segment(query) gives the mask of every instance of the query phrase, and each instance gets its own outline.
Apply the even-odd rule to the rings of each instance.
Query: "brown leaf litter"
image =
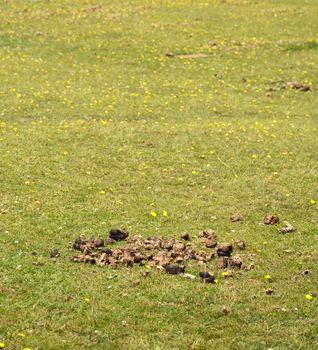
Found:
[[[203,271],[199,273],[200,278],[201,278],[204,283],[215,283],[215,276],[211,273],[207,271]]]
[[[277,223],[279,223],[279,217],[277,215],[271,214],[267,214],[264,218],[264,224],[269,225],[273,225]]]
[[[189,233],[183,233],[180,240],[175,238],[167,237],[152,236],[145,238],[139,235],[131,235],[123,228],[114,228],[110,230],[108,240],[104,240],[99,238],[91,238],[87,239],[84,235],[80,235],[73,243],[73,249],[81,252],[82,254],[72,257],[72,262],[96,264],[98,266],[110,265],[114,269],[121,267],[119,266],[130,267],[137,265],[144,266],[149,270],[155,268],[164,271],[169,274],[184,275],[187,265],[192,267],[194,263],[188,264],[189,261],[197,262],[199,266],[207,266],[218,254],[219,260],[216,264],[217,269],[229,267],[240,269],[243,268],[243,262],[241,256],[237,254],[233,254],[233,244],[228,242],[218,243],[216,232],[210,229],[202,231],[194,241],[202,246],[200,247],[189,241],[190,237]],[[204,272],[200,273],[201,280],[205,283],[215,283],[215,278],[212,273]],[[126,241],[119,246],[117,244],[112,247],[105,247],[105,242],[109,243],[109,239],[115,242]],[[239,241],[238,247],[244,246],[244,241]],[[196,276],[188,274],[192,279]],[[56,254],[51,250],[51,256]],[[149,271],[144,276],[148,275]]]
[[[275,291],[271,288],[267,288],[265,292],[267,295],[272,295],[274,292]]]
[[[59,257],[59,252],[56,248],[53,248],[50,250],[50,254],[51,258]]]
[[[188,232],[184,232],[181,236],[181,238],[185,240],[189,240],[190,238],[190,236]]]
[[[238,241],[235,241],[237,247],[242,250],[245,248],[245,244],[244,241],[240,240],[236,240]]]
[[[217,249],[217,253],[219,257],[223,257],[226,256],[226,257],[230,256],[233,250],[233,245],[230,243],[227,242],[220,244]]]
[[[231,308],[230,308],[226,306],[222,306],[221,311],[221,313],[225,316],[229,315],[231,312]]]
[[[154,147],[154,143],[148,140],[146,140],[142,142],[143,146],[148,147]]]
[[[211,229],[207,229],[200,232],[197,237],[192,237],[187,231],[179,235],[179,239],[171,237],[151,236],[146,238],[140,235],[129,235],[129,231],[122,227],[120,228],[112,228],[109,233],[109,236],[104,239],[96,238],[87,238],[82,234],[76,238],[72,245],[73,249],[82,253],[69,259],[74,262],[94,264],[101,267],[109,264],[114,269],[122,267],[132,267],[135,265],[144,266],[145,270],[141,273],[145,277],[149,275],[152,269],[164,271],[168,274],[177,275],[181,275],[190,279],[195,279],[195,276],[186,272],[186,268],[195,268],[196,264],[202,270],[199,275],[202,282],[207,283],[216,283],[217,281],[212,272],[206,271],[206,267],[211,268],[213,259],[217,260],[214,265],[215,270],[223,270],[222,275],[225,277],[232,277],[234,272],[239,274],[238,270],[242,270],[249,271],[254,267],[254,263],[246,264],[243,261],[243,257],[235,252],[234,248],[242,253],[245,248],[245,243],[241,239],[234,242],[220,242],[215,231]],[[279,223],[279,217],[274,214],[267,214],[264,218],[264,224],[269,225],[274,225]],[[285,226],[277,230],[281,233],[285,233],[292,232],[296,229],[289,223],[284,221]],[[231,216],[230,220],[234,222],[243,220],[241,214],[237,213]],[[50,256],[54,258],[59,256],[59,251],[55,248],[50,249]],[[256,254],[249,253],[246,259],[253,261],[252,257]],[[265,294],[271,294],[272,292],[269,288]]]
[[[294,82],[289,82],[288,85],[293,89],[299,90],[305,92],[310,91],[311,89],[310,85],[297,82],[298,81],[292,81]]]
[[[292,226],[289,222],[285,221],[284,220],[285,227],[283,227],[277,230],[281,233],[287,233],[295,231],[295,227]]]
[[[91,6],[84,9],[84,12],[88,13],[92,13],[102,11],[103,9],[102,5],[93,5],[95,6]]]
[[[236,213],[230,216],[230,221],[233,222],[238,222],[243,220],[243,216],[239,213]]]
[[[297,81],[285,82],[281,80],[277,80],[279,81],[272,81],[271,83],[272,87],[271,85],[267,90],[270,94],[269,96],[271,96],[271,93],[277,91],[286,89],[288,87],[292,89],[298,90],[303,92],[307,92],[311,90],[311,85],[305,83],[301,83]]]
[[[217,246],[217,239],[216,234],[213,230],[209,229],[208,230],[202,231],[199,235],[199,236],[204,238],[203,242],[207,248],[213,248]]]

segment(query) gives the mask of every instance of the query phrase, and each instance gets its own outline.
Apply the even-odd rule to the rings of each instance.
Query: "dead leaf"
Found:
[[[129,234],[125,229],[121,228],[113,228],[110,230],[109,237],[110,238],[114,240],[117,241],[125,240],[129,235]]]
[[[233,250],[233,247],[231,243],[225,242],[223,243],[222,243],[218,246],[217,251],[218,256],[230,256]]]
[[[89,13],[93,13],[98,11],[102,11],[102,5],[95,5],[84,9],[84,12]]]
[[[189,240],[190,238],[190,236],[188,232],[183,233],[181,234],[181,238],[185,240]]]
[[[235,222],[241,221],[243,220],[243,216],[239,213],[236,213],[232,215],[231,214],[230,221]]]
[[[163,266],[164,267],[170,263],[170,258],[164,254],[162,254],[164,253],[160,254],[154,257],[153,259],[159,266]]]
[[[236,244],[239,249],[243,250],[245,248],[245,244],[244,241],[240,240],[238,240],[234,242],[236,243]]]
[[[264,218],[264,224],[269,225],[273,225],[277,223],[279,223],[279,219],[277,215],[271,214],[267,214]]]
[[[53,258],[60,256],[59,255],[59,253],[57,249],[56,248],[52,248],[50,251],[50,257]]]
[[[296,81],[292,82],[289,82],[288,85],[293,89],[294,89],[306,92],[311,90],[311,89],[310,85],[306,84],[303,84]]]
[[[0,208],[0,214],[6,214],[10,211],[9,210],[8,208]]]
[[[228,260],[229,265],[236,268],[241,268],[241,267],[243,263],[242,259],[238,254],[234,254],[236,255],[231,256]]]
[[[227,268],[228,264],[228,258],[226,257],[220,257],[216,267],[218,268],[216,269],[223,269]]]
[[[226,316],[230,314],[231,313],[231,309],[229,308],[230,307],[222,306],[221,311],[222,314]]]
[[[153,147],[154,145],[154,143],[150,141],[147,140],[143,142],[143,145],[146,147]]]
[[[277,230],[281,233],[289,233],[295,231],[295,229],[289,222],[285,221],[284,222],[284,223],[286,227],[284,227]]]
[[[166,265],[165,268],[166,272],[170,274],[181,274],[185,272],[185,268],[184,266],[176,265]]]
[[[215,231],[211,229],[206,229],[208,230],[205,230],[199,233],[200,238],[201,237],[208,238],[215,238],[213,239],[217,240],[217,236]]]
[[[205,246],[208,248],[213,248],[217,246],[217,241],[212,237],[208,238],[206,238],[204,244],[205,242]]]
[[[274,292],[275,291],[271,288],[267,288],[265,292],[266,292],[267,295],[272,295]]]

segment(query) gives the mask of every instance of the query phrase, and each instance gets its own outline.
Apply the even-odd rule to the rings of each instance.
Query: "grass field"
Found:
[[[12,0],[0,3],[0,150],[0,234],[0,343],[7,349],[304,349],[318,349],[317,303],[318,217],[318,111],[317,107],[318,31],[318,3],[313,0],[189,0],[43,1]],[[146,278],[142,277],[143,267],[113,269],[73,263],[63,257],[73,254],[68,245],[81,233],[106,238],[110,228],[125,225],[132,234],[176,236],[187,230],[194,238],[202,229],[215,228],[220,241],[244,240],[247,248],[242,254],[246,261],[255,265],[250,271],[235,272],[233,277],[226,279],[216,269],[214,260],[206,267],[218,275],[219,283],[212,285],[154,271]],[[266,213],[274,213],[298,228],[295,232],[284,235],[277,233],[278,226],[265,226],[262,221]],[[311,91],[291,89],[288,83],[294,81],[310,85]],[[230,223],[229,216],[237,211],[244,215],[243,222]],[[60,250],[60,257],[52,260],[48,252],[53,246]],[[265,295],[269,286],[275,291],[272,295]],[[189,267],[187,272],[197,274],[198,269]],[[224,306],[229,310],[228,316],[221,313]],[[272,275],[272,283],[263,277],[267,274]],[[305,299],[307,294],[313,294],[312,300]]]

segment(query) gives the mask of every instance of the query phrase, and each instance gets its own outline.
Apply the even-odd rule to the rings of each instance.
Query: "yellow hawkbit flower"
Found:
[[[168,216],[168,212],[165,210],[163,210],[162,213],[163,216],[167,217]]]
[[[270,280],[271,280],[272,276],[270,274],[266,274],[264,277],[265,279]]]
[[[0,348],[4,348],[5,347],[5,343],[0,343]]]
[[[314,297],[310,294],[306,294],[306,296],[305,296],[307,300],[312,300],[313,298]]]
[[[310,202],[311,205],[313,205],[317,202],[315,200],[311,199]]]
[[[90,302],[90,299],[88,298],[84,298],[85,303],[86,302]]]
[[[153,217],[156,217],[157,215],[158,214],[154,211],[151,211],[150,215]]]
[[[25,337],[25,334],[23,333],[18,333],[18,336],[21,337]]]

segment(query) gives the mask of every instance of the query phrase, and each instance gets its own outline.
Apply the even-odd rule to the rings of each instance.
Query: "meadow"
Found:
[[[318,349],[317,305],[318,215],[318,111],[317,107],[318,29],[318,3],[313,0],[105,0],[101,1],[81,0],[32,1],[14,0],[0,3],[0,184],[0,349],[149,349],[153,350],[206,349]],[[107,238],[110,228],[124,225],[131,234],[177,237],[186,230],[194,241],[200,231],[209,228],[216,230],[219,241],[244,240],[246,247],[241,256],[254,268],[234,272],[232,278],[226,278],[215,268],[216,259],[204,267],[217,275],[219,284],[203,284],[198,277],[192,280],[151,269],[147,277],[142,276],[146,267],[120,268],[115,271],[108,265],[102,268],[88,264],[77,264],[64,258],[74,254],[70,245],[82,232],[88,237]],[[280,234],[277,225],[265,226],[262,218],[271,212],[295,226],[296,232]],[[243,215],[243,221],[233,223],[228,218],[237,211]],[[307,85],[309,92],[292,88],[292,81]],[[59,258],[49,258],[52,247],[59,249]],[[186,271],[197,276],[199,270],[190,266]]]

